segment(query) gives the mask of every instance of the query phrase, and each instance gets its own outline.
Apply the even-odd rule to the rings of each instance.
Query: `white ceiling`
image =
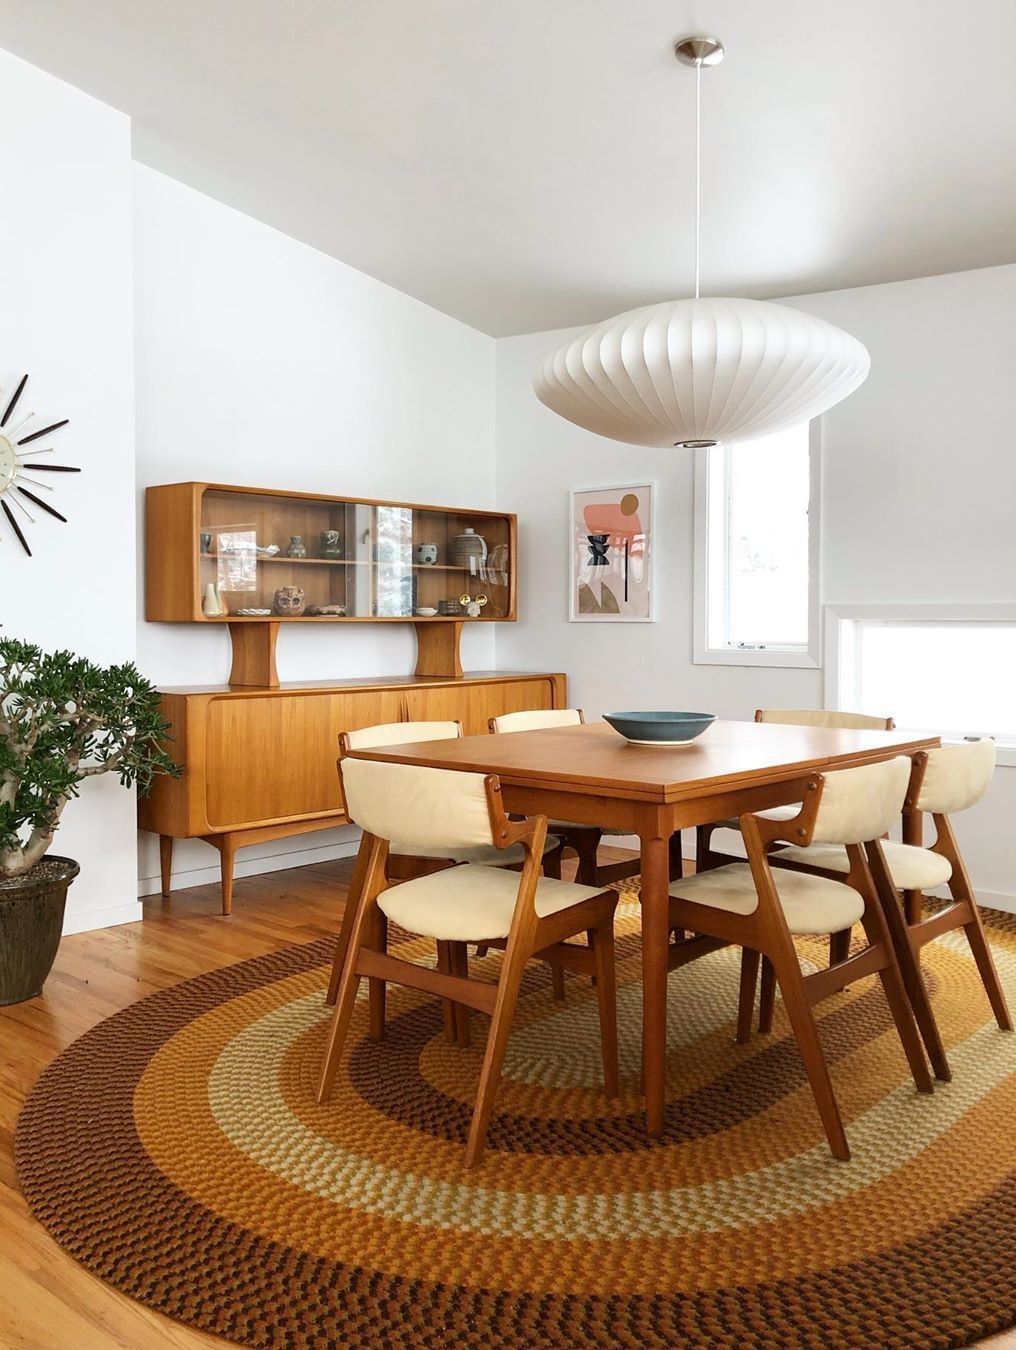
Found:
[[[1010,0],[515,0],[0,0],[0,44],[133,115],[135,157],[494,335],[596,321],[623,308],[689,293],[691,285],[694,73],[674,63],[670,44],[686,32],[713,31],[728,46],[725,64],[704,75],[703,291],[712,294],[787,295],[1016,261],[1016,2]]]

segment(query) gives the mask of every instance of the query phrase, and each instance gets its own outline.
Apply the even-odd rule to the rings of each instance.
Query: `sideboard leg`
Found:
[[[232,913],[232,908],[235,852],[236,848],[229,834],[224,834],[218,842],[221,861],[221,888],[222,914],[228,916]]]
[[[171,890],[172,860],[174,840],[172,836],[166,835],[159,835],[160,849],[161,891],[162,897],[169,897]]]

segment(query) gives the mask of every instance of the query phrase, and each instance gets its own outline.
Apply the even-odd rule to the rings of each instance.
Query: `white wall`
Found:
[[[493,340],[301,243],[145,167],[134,166],[134,231],[139,519],[144,486],[192,479],[483,507],[494,505]],[[283,630],[278,655],[282,680],[411,672],[416,661],[410,625],[339,625]],[[223,630],[139,622],[139,665],[159,685],[222,683],[229,671],[228,637]],[[328,831],[244,850],[237,874],[332,856],[348,832]],[[217,854],[195,841],[175,848],[174,885],[191,885],[217,876]],[[495,647],[490,627],[480,625],[465,632],[463,659],[468,669],[492,668]],[[142,836],[141,889],[153,892],[158,869],[153,837]],[[406,247],[413,247],[411,222],[407,222]]]
[[[53,436],[56,461],[81,466],[83,473],[54,478],[53,504],[69,518],[66,526],[36,510],[38,523],[27,528],[34,557],[26,557],[4,521],[0,526],[1,620],[5,634],[23,637],[48,648],[66,647],[103,664],[135,658],[135,571],[130,139],[129,119],[70,86],[0,50],[0,178],[5,188],[0,223],[0,377],[4,403],[23,372],[31,376],[17,412],[37,411],[34,427],[68,416],[71,424]],[[82,872],[68,893],[67,931],[140,917],[136,886],[134,798],[110,776],[84,783],[80,800],[69,803],[53,851],[78,859]]]
[[[1016,482],[1011,430],[1016,422],[1016,265],[792,299],[789,303],[834,322],[861,338],[872,354],[872,372],[864,387],[825,417],[823,461],[823,590],[825,603],[1016,601],[1016,532],[1011,524]],[[570,676],[571,698],[593,716],[613,707],[701,707],[728,717],[749,718],[757,705],[822,706],[822,674],[814,671],[692,665],[693,462],[687,452],[622,446],[575,428],[545,409],[532,394],[532,376],[541,359],[570,334],[563,332],[527,335],[498,342],[496,432],[498,505],[521,513],[520,624],[498,628],[498,664],[564,669]],[[568,624],[568,492],[569,488],[646,480],[658,482],[656,577],[658,618],[652,625]],[[1016,906],[1016,769],[1000,768],[990,797],[959,823],[974,877],[985,896]]]

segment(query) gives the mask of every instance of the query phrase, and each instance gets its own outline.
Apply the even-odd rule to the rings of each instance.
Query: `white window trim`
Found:
[[[821,419],[813,419],[809,429],[809,593],[808,612],[809,640],[807,648],[719,648],[709,646],[709,598],[712,583],[708,531],[709,497],[708,449],[695,450],[694,519],[695,554],[694,559],[694,635],[693,660],[695,664],[818,669],[822,661],[821,556],[822,513],[821,476]]]
[[[857,604],[835,603],[824,607],[824,707],[834,710],[856,710],[857,664],[856,632],[858,622],[905,622],[1016,623],[1016,604]],[[1000,767],[1016,767],[1016,745],[998,744],[997,762]],[[947,741],[963,733],[943,731],[943,739]],[[977,734],[972,727],[970,734]]]

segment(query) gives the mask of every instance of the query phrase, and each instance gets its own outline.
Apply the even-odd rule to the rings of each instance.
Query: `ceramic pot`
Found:
[[[305,603],[305,592],[303,588],[291,585],[280,588],[275,592],[273,606],[275,614],[285,617],[298,617],[303,614]]]
[[[462,534],[454,536],[451,546],[452,561],[457,566],[464,566],[473,574],[480,572],[485,564],[487,557],[487,546],[485,540],[471,527],[467,527]]]
[[[305,559],[307,556],[307,550],[303,542],[301,534],[290,535],[290,543],[285,551],[287,557],[297,559]]]
[[[438,547],[436,543],[419,543],[414,549],[414,560],[417,564],[426,565],[431,565],[436,564],[438,557]]]
[[[339,530],[321,530],[319,537],[319,557],[329,559],[342,559],[343,553],[341,536]]]
[[[24,876],[0,880],[0,1006],[21,1002],[39,994],[54,962],[61,936],[67,889],[80,870],[77,862],[65,857],[48,855]]]

